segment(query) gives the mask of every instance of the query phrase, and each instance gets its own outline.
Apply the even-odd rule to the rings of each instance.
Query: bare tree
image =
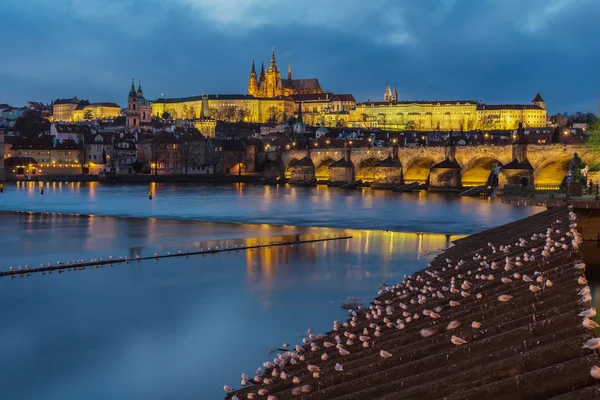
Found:
[[[234,119],[237,114],[237,107],[233,106],[225,106],[222,112],[225,119],[229,122],[230,122]]]
[[[86,165],[89,165],[88,161],[88,148],[85,142],[85,137],[82,133],[77,136],[81,146],[79,161],[80,167],[82,171],[82,174],[86,174],[86,169],[89,174],[89,166],[87,168]]]
[[[384,130],[386,126],[386,114],[384,113],[380,113],[379,116],[379,123],[382,123]]]
[[[268,122],[272,123],[276,123],[281,121],[283,114],[277,107],[273,106],[267,109],[267,113],[269,117]]]
[[[154,140],[152,140],[144,144],[144,149],[146,157],[150,160],[151,167],[154,171],[154,175],[158,175],[158,166],[160,162],[165,162],[168,144],[164,143],[160,143]]]
[[[120,161],[120,156],[116,145],[113,141],[111,144],[107,146],[106,151],[107,149],[106,158],[106,163],[110,171],[116,171],[116,167],[118,166]]]
[[[236,118],[238,122],[243,122],[248,115],[248,111],[246,109],[242,108],[241,108],[237,110],[237,113]]]
[[[187,175],[188,173],[188,169],[198,167],[201,161],[201,154],[202,146],[204,146],[204,142],[199,140],[185,140],[180,144],[181,157],[182,165],[184,169],[184,174]]]
[[[222,113],[220,109],[216,108],[210,108],[209,112],[210,114],[211,119],[217,120],[221,120],[222,118]]]
[[[208,151],[210,155],[210,161],[213,168],[213,174],[217,174],[217,171],[222,164],[223,158],[223,147],[217,142],[213,140],[209,139],[208,142]]]
[[[369,118],[369,115],[365,113],[363,113],[362,115],[361,113],[361,118],[363,123],[363,127],[366,128],[367,126],[367,122]]]

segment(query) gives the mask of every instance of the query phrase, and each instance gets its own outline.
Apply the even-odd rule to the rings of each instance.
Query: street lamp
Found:
[[[565,146],[567,143],[567,136],[569,135],[569,131],[566,129],[563,130],[564,142]]]

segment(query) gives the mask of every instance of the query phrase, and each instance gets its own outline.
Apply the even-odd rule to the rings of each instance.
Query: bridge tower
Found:
[[[373,180],[371,187],[374,189],[384,189],[395,188],[403,184],[403,166],[398,155],[398,144],[394,142],[391,154],[385,159],[378,162],[375,166]]]
[[[316,185],[316,173],[315,166],[311,157],[311,151],[310,146],[311,145],[307,144],[306,152],[306,156],[294,163],[289,165],[290,171],[290,177],[289,184]]]
[[[351,148],[345,142],[344,147],[344,156],[339,160],[335,162],[329,166],[329,185],[334,186],[338,186],[355,181],[355,169],[354,165],[351,160]]]
[[[432,166],[430,173],[429,190],[432,191],[458,191],[461,186],[461,167],[456,158],[456,148],[452,136],[452,132],[450,132],[448,142],[445,148],[445,158],[443,161]]]
[[[524,129],[521,122],[519,123],[519,127],[512,145],[512,161],[500,168],[498,188],[498,193],[501,194],[506,184],[515,185],[520,185],[525,183],[529,186],[534,186],[534,169],[527,157],[527,144],[524,137]]]

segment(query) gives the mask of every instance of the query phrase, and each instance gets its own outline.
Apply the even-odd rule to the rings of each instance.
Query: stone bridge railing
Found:
[[[455,158],[461,169],[460,173],[462,186],[474,186],[486,182],[492,169],[499,163],[505,165],[513,160],[513,145],[482,145],[480,146],[455,146]],[[541,183],[553,184],[562,181],[566,173],[569,160],[573,157],[573,152],[578,152],[586,162],[588,151],[584,145],[575,145],[551,144],[549,145],[527,145],[527,158],[534,169],[534,177]],[[427,181],[432,166],[443,161],[446,157],[446,148],[442,146],[434,147],[398,147],[398,156],[401,163],[402,173],[405,181]],[[351,148],[351,159],[356,172],[356,178],[368,181],[372,173],[373,165],[391,155],[392,147]],[[310,150],[310,157],[313,163],[317,180],[329,181],[329,165],[343,157],[344,153],[344,148],[316,148]],[[282,154],[283,164],[288,172],[290,164],[305,157],[307,150],[289,150]]]

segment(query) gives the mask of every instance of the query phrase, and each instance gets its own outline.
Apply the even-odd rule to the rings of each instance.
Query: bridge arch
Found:
[[[563,181],[568,171],[569,163],[573,156],[567,155],[562,156],[552,157],[542,162],[534,171],[534,183],[537,185],[560,185]]]
[[[357,180],[363,180],[363,182],[372,182],[374,177],[375,169],[375,165],[380,161],[375,157],[368,157],[361,160],[358,165],[355,175]]]
[[[335,160],[328,156],[322,160],[316,168],[315,173],[316,179],[319,181],[328,181],[329,179],[329,166],[335,162]]]
[[[285,171],[285,177],[286,179],[290,179],[291,175],[290,167],[292,167],[299,159],[295,157],[293,157],[288,160]]]
[[[461,182],[464,187],[480,186],[487,183],[492,170],[495,167],[499,164],[503,165],[496,157],[488,156],[485,156],[472,160],[469,164],[462,168],[461,175]]]
[[[427,157],[421,156],[413,159],[407,166],[404,171],[404,182],[407,184],[415,182],[419,182],[425,184],[428,180],[431,168],[435,163],[434,159]]]

